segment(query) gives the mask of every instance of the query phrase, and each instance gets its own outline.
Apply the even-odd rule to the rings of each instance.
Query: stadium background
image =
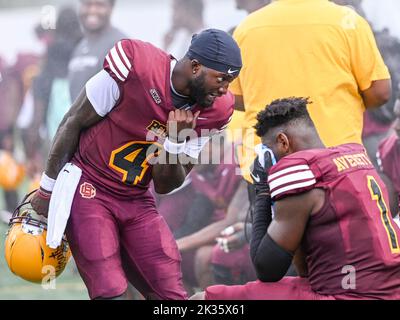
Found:
[[[48,18],[49,6],[59,7],[65,4],[77,3],[77,0],[70,1],[12,0],[0,0],[0,39],[2,43],[0,53],[8,62],[12,64],[17,54],[25,51],[38,53],[42,53],[44,49],[36,39],[33,30],[34,26],[39,22]],[[170,23],[171,9],[171,0],[149,0],[145,1],[133,0],[118,0],[114,12],[112,21],[114,25],[122,30],[131,37],[149,41],[161,47],[162,38]],[[56,290],[45,290],[39,285],[31,284],[13,275],[9,270],[4,259],[4,238],[7,228],[6,224],[0,223],[0,300],[7,299],[89,299],[84,285],[71,262],[60,277],[56,281]],[[396,17],[400,9],[400,0],[364,0],[363,6],[369,20],[379,29],[386,27],[396,36],[400,38],[400,20]],[[247,15],[243,12],[235,9],[234,0],[205,0],[205,18],[206,26],[227,30],[236,25]],[[0,193],[0,208],[4,208],[2,195]],[[26,188],[22,187],[21,196]]]

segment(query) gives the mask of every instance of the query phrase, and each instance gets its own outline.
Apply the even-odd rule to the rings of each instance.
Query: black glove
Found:
[[[252,178],[254,187],[257,194],[261,192],[265,191],[269,194],[268,181],[268,171],[272,166],[274,162],[269,151],[267,150],[263,151],[263,153],[258,155],[254,161],[251,167],[251,172],[250,174]]]

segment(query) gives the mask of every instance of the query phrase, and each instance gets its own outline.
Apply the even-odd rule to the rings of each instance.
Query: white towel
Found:
[[[46,242],[49,247],[54,249],[58,247],[61,243],[70,213],[74,195],[81,177],[82,171],[79,167],[71,163],[67,163],[63,168],[58,175],[52,194],[49,207]]]

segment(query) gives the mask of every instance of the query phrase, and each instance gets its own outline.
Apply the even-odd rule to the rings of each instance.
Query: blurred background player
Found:
[[[215,286],[207,288],[205,294],[199,294],[197,298],[224,300],[237,299],[317,300],[336,299],[400,299],[400,230],[393,220],[388,206],[389,198],[385,187],[362,145],[353,143],[331,148],[325,148],[307,110],[308,98],[288,98],[274,101],[258,115],[256,129],[264,145],[271,147],[271,153],[261,162],[265,170],[259,180],[264,186],[257,195],[253,221],[253,230],[251,246],[251,255],[259,281],[249,283],[243,286]],[[300,277],[283,277],[294,260]],[[277,164],[273,166],[272,155],[278,160]],[[271,201],[274,201],[274,215],[271,211]]]
[[[256,280],[256,274],[250,258],[250,251],[249,242],[251,238],[251,225],[246,219],[245,221],[236,223],[223,230],[217,238],[217,242],[218,244],[213,247],[211,259],[211,268],[212,268],[214,284],[222,284],[229,285],[244,284],[250,281]]]
[[[68,77],[70,86],[70,93],[71,101],[75,101],[81,91],[89,79],[102,69],[103,60],[107,53],[119,39],[127,38],[127,36],[111,24],[111,18],[116,0],[80,0],[79,13],[79,17],[84,35],[83,39],[79,42],[74,51],[69,66],[69,73]]]
[[[270,3],[272,1],[270,0],[235,0],[237,10],[244,10],[249,14],[257,10]]]
[[[251,14],[251,13],[260,9],[271,2],[271,0],[235,0],[235,4],[237,9],[240,10],[244,10],[247,14]],[[229,31],[232,35],[236,27],[234,27]]]
[[[37,54],[25,52],[17,55],[15,63],[10,65],[3,61],[0,66],[0,108],[1,112],[0,121],[0,150],[1,154],[0,161],[0,187],[4,192],[5,211],[1,211],[1,220],[7,223],[18,203],[18,196],[17,191],[21,184],[24,180],[27,167],[23,162],[23,156],[21,152],[17,152],[17,144],[21,143],[17,137],[18,135],[16,123],[25,99],[29,94],[32,83],[32,81],[39,71],[40,58]]]
[[[69,91],[68,72],[68,67],[72,54],[83,35],[81,31],[77,14],[74,9],[66,7],[60,10],[57,20],[53,43],[49,46],[48,50],[41,73],[36,80],[38,88],[35,91],[35,103],[39,105],[35,108],[35,112],[44,115],[48,137],[50,141],[53,139],[59,124],[70,106],[71,102]]]
[[[43,169],[43,162],[44,154],[47,154],[49,141],[52,140],[61,121],[71,104],[69,89],[68,74],[68,65],[75,47],[82,38],[82,34],[77,14],[73,8],[67,7],[60,9],[56,22],[56,28],[54,31],[52,41],[49,45],[42,62],[41,71],[34,80],[33,90],[33,106],[34,110],[32,123],[25,130],[25,134],[24,138],[25,146],[25,152],[28,159],[37,163],[36,171],[40,173]],[[37,148],[38,145],[44,146],[41,148]]]
[[[175,58],[179,59],[183,57],[185,53],[193,35],[205,29],[204,16],[204,4],[203,0],[172,0],[172,11],[171,26],[164,36],[164,41],[163,46],[164,50],[172,54]]]
[[[35,77],[30,99],[26,99],[24,103],[25,110],[20,115],[18,124],[22,134],[26,157],[30,159],[28,167],[28,175],[36,181],[38,176],[43,171],[45,155],[48,153],[49,143],[53,138],[61,121],[71,105],[71,102],[75,100],[87,81],[95,74],[101,70],[103,61],[105,55],[119,39],[127,37],[121,32],[112,26],[110,22],[115,0],[81,0],[79,4],[79,17],[74,8],[61,8],[57,17],[55,30],[51,30],[51,39],[46,43],[48,47],[42,62],[39,74]]]

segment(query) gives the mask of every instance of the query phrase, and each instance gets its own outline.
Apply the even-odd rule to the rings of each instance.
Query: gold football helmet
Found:
[[[57,277],[62,273],[70,258],[71,254],[67,241],[64,237],[61,245],[56,249],[52,249],[46,245],[47,221],[44,217],[38,215],[33,209],[28,199],[33,192],[26,196],[22,203],[14,212],[9,224],[10,227],[7,233],[5,244],[5,256],[9,269],[18,276],[28,281],[36,283],[42,283],[43,279],[50,272],[54,271],[53,277]]]
[[[8,191],[15,190],[20,186],[25,177],[25,167],[17,162],[9,152],[2,150],[0,152],[0,185],[3,189]]]

